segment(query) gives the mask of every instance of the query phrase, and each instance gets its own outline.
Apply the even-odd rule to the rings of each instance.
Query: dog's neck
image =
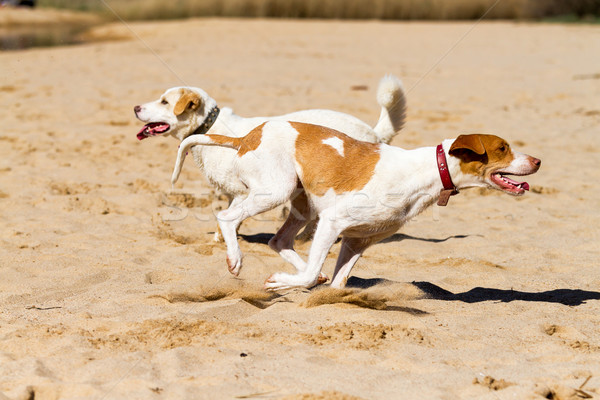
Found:
[[[425,147],[407,151],[398,159],[403,159],[409,162],[411,166],[408,172],[405,170],[400,181],[405,183],[407,179],[411,182],[408,188],[404,185],[397,190],[404,192],[403,201],[407,198],[416,199],[409,210],[407,212],[411,218],[417,215],[425,209],[439,201],[441,195],[445,188],[440,175],[437,159],[438,148],[434,147]],[[454,140],[451,139],[442,141],[442,149],[445,153],[447,170],[456,189],[464,188],[461,175],[460,162],[457,158],[450,155],[447,152]],[[390,183],[391,188],[395,186],[394,183]]]
[[[220,111],[219,107],[216,104],[210,111],[207,115],[202,124],[197,127],[188,137],[194,135],[199,135],[206,134],[215,123],[219,115]]]
[[[428,156],[428,171],[430,168],[431,177],[435,182],[432,188],[431,194],[434,195],[435,200],[440,206],[444,206],[450,196],[457,194],[460,190],[475,187],[481,187],[485,188],[490,187],[481,179],[475,175],[462,172],[462,161],[457,157],[449,154],[449,150],[456,139],[445,139],[441,145],[441,149],[444,153],[445,157],[448,181],[445,181],[442,177],[443,173],[440,170],[440,160],[438,157],[439,147],[435,148],[429,148],[430,156]]]

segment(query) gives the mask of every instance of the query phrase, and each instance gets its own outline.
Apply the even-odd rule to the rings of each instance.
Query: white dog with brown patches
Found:
[[[527,183],[514,181],[508,175],[520,176],[535,173],[542,163],[539,159],[513,151],[505,140],[493,135],[462,135],[455,139],[445,140],[439,146],[406,150],[384,144],[376,144],[358,141],[332,129],[303,123],[274,121],[261,124],[242,139],[213,135],[194,135],[184,140],[179,149],[172,182],[177,180],[187,151],[194,146],[222,146],[236,149],[235,166],[240,180],[249,190],[248,196],[242,201],[219,213],[217,217],[227,246],[227,263],[230,271],[237,275],[241,268],[242,254],[237,242],[236,230],[244,219],[273,208],[289,200],[300,184],[306,192],[291,201],[299,215],[292,213],[269,245],[298,270],[296,274],[276,273],[265,281],[265,287],[271,291],[298,287],[310,287],[326,279],[320,273],[327,254],[338,237],[342,235],[342,244],[332,280],[332,287],[343,287],[354,264],[368,247],[393,234],[406,222],[434,203],[445,205],[449,196],[469,187],[485,187],[497,189],[513,195],[521,195],[530,188]],[[305,223],[311,208],[317,213],[319,220],[306,263],[293,249],[293,238]]]
[[[405,120],[406,101],[401,81],[392,74],[381,79],[377,92],[377,100],[381,108],[379,121],[373,128],[359,119],[344,113],[327,110],[306,110],[275,117],[264,117],[244,118],[237,115],[229,108],[218,109],[216,101],[201,89],[190,87],[179,87],[168,89],[158,100],[134,107],[135,116],[146,124],[136,136],[139,140],[158,135],[172,136],[181,141],[190,136],[208,133],[236,137],[242,137],[255,127],[268,120],[296,121],[316,124],[343,131],[355,139],[377,143],[388,143],[401,130]],[[206,147],[200,146],[192,149],[192,154],[197,164],[204,172],[209,181],[227,196],[232,204],[239,204],[248,193],[248,189],[244,183],[240,181],[234,168],[236,152],[228,148]],[[214,239],[218,241],[218,231]]]

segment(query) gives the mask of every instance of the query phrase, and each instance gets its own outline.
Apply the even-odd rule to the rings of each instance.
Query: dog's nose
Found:
[[[535,166],[539,168],[541,165],[541,160],[536,158],[533,158],[532,162]]]
[[[136,114],[141,111],[141,106],[139,105],[137,105],[134,107],[134,111]]]

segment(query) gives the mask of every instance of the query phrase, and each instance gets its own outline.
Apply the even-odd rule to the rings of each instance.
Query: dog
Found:
[[[292,214],[268,244],[296,268],[297,274],[275,273],[265,281],[266,290],[280,290],[294,288],[309,288],[325,280],[320,270],[331,247],[341,235],[342,241],[331,284],[335,289],[344,287],[353,266],[368,247],[393,234],[404,224],[437,201],[439,205],[445,205],[450,197],[463,189],[474,187],[494,188],[515,196],[523,195],[530,186],[525,182],[519,182],[508,177],[529,175],[537,172],[541,164],[540,160],[513,150],[505,139],[492,135],[471,134],[445,140],[436,147],[426,147],[409,150],[382,144],[359,141],[333,129],[315,125],[295,122],[271,121],[262,124],[241,138],[212,135],[197,135],[186,138],[181,144],[172,177],[172,183],[177,182],[187,150],[198,145],[227,147],[236,150],[235,163],[240,181],[248,187],[249,195],[243,200],[216,215],[227,246],[227,264],[231,273],[238,275],[242,264],[242,254],[237,242],[236,230],[243,220],[273,208],[289,200],[299,184],[304,188],[304,194],[291,199],[299,215]],[[305,223],[311,208],[317,213],[319,219],[306,263],[293,250],[293,238]]]
[[[244,118],[235,114],[231,108],[219,109],[216,101],[201,89],[190,87],[179,87],[168,89],[158,100],[134,107],[135,116],[145,124],[136,136],[140,140],[155,136],[171,136],[181,141],[191,135],[208,133],[236,137],[241,137],[257,126],[268,120],[292,121],[313,123],[345,132],[356,139],[370,142],[389,143],[404,125],[406,114],[406,100],[402,83],[398,78],[388,74],[381,79],[377,92],[377,100],[381,108],[379,121],[373,128],[359,119],[344,113],[327,110],[306,110],[275,117],[266,117]],[[192,154],[197,164],[204,172],[209,182],[227,196],[230,204],[239,204],[248,193],[247,188],[238,178],[234,166],[237,152],[228,148],[199,146],[192,149]],[[215,240],[220,241],[218,229],[215,233]]]

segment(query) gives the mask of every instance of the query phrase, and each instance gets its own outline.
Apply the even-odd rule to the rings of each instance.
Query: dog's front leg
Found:
[[[269,247],[276,252],[286,261],[294,266],[299,273],[304,272],[307,268],[307,264],[294,249],[294,239],[297,233],[306,222],[306,218],[310,216],[303,216],[299,217],[294,214],[294,209],[293,209],[283,225],[268,243]],[[328,276],[321,272],[319,275],[318,284],[324,284],[329,280]]]
[[[333,218],[321,216],[314,237],[310,251],[306,268],[304,271],[300,271],[296,274],[278,273],[272,275],[265,281],[265,289],[270,290],[281,290],[299,287],[309,288],[319,283],[320,274],[323,264],[330,249],[337,239],[342,230],[336,227]]]
[[[222,243],[224,240],[219,224],[217,222],[217,226],[216,229],[214,233],[213,240],[216,243]]]
[[[363,239],[343,237],[338,258],[336,264],[332,280],[331,287],[336,288],[341,288],[345,287],[348,275],[368,245],[363,244]]]
[[[341,288],[345,287],[349,275],[353,267],[367,248],[383,239],[388,237],[395,233],[400,228],[399,224],[375,234],[371,234],[371,236],[367,236],[367,232],[364,237],[343,237],[339,254],[333,276],[331,286],[333,288]]]
[[[280,184],[271,188],[261,188],[261,192],[250,191],[248,195],[243,201],[234,203],[226,210],[221,211],[217,216],[218,220],[227,248],[227,262],[229,270],[234,275],[238,276],[242,265],[242,253],[237,240],[237,230],[242,222],[245,219],[266,211],[273,209],[287,200],[296,183],[292,180],[287,180],[288,185]]]
[[[213,241],[218,243],[222,243],[224,240],[224,238],[219,224],[217,224],[217,227],[213,237]],[[235,207],[243,201],[243,197],[239,196],[236,197],[232,197],[228,195],[229,203],[228,208],[232,208]],[[236,229],[236,232],[238,228],[239,230],[239,225]]]
[[[227,247],[227,263],[228,269],[233,275],[238,276],[242,265],[242,253],[237,240],[237,230],[241,222],[245,218],[244,214],[244,210],[239,207],[235,207],[233,208],[229,208],[218,213],[217,218],[220,229]]]

